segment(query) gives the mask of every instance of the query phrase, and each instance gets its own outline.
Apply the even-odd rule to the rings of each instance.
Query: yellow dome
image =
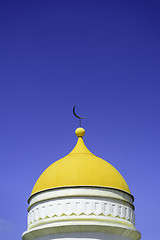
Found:
[[[76,129],[76,134],[79,138],[75,147],[68,155],[61,159],[55,162],[46,169],[39,178],[36,183],[32,191],[31,195],[40,191],[59,187],[76,186],[90,186],[109,187],[119,189],[131,193],[128,186],[124,179],[118,171],[110,164],[104,160],[92,154],[87,148],[84,143],[82,138],[85,133],[85,129],[81,128]]]

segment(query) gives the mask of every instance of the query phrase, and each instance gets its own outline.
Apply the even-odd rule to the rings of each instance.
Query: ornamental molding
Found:
[[[115,199],[113,200],[108,198],[104,199],[105,198],[85,197],[87,198],[81,197],[68,197],[66,198],[56,199],[52,199],[35,203],[30,209],[28,215],[28,229],[33,228],[34,226],[46,224],[52,222],[56,222],[72,220],[83,220],[88,221],[90,220],[95,221],[99,220],[108,221],[108,220],[113,221],[117,221],[122,223],[127,223],[134,226],[135,224],[135,217],[133,207],[130,203],[125,202],[122,200]]]
[[[63,198],[70,197],[90,197],[94,198],[95,197],[108,198],[122,200],[126,202],[131,204],[133,207],[134,209],[133,200],[134,202],[134,197],[130,194],[121,190],[111,188],[93,187],[85,186],[87,187],[63,187],[54,189],[50,189],[36,193],[29,198],[28,201],[29,205],[28,210],[29,211],[31,207],[39,202],[48,200],[53,199]]]
[[[77,239],[81,240],[88,239],[93,240],[97,239],[102,240],[108,239],[109,240],[123,240],[121,239],[130,240],[138,240],[141,238],[141,234],[134,227],[130,226],[124,226],[118,222],[100,221],[86,221],[88,222],[81,220],[83,221],[67,221],[61,222],[61,224],[57,222],[54,222],[42,225],[39,225],[24,232],[22,236],[22,240],[52,240],[57,239],[61,240],[72,239]]]

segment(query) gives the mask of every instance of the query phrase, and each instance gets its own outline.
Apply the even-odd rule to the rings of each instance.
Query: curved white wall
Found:
[[[121,240],[129,236],[129,239],[140,239],[140,234],[135,228],[135,221],[133,201],[132,195],[116,189],[93,187],[73,187],[69,188],[64,188],[54,189],[38,193],[34,195],[29,199],[28,218],[28,230],[23,235],[23,240],[40,239],[38,240],[50,239],[58,239],[55,234],[65,234],[66,239],[68,234],[77,234],[80,232],[79,238],[85,232],[89,232],[88,234],[95,232],[99,233],[112,234],[107,236],[107,239],[112,239],[113,234],[115,234],[114,239]]]

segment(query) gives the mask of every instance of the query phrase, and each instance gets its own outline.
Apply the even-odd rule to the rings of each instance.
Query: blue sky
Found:
[[[158,201],[160,197],[159,187],[160,147],[160,53],[160,5],[159,1],[53,1],[1,1],[0,6],[0,150],[1,172],[0,176],[1,188],[0,235],[4,240],[21,239],[22,232],[26,230],[27,208],[27,201],[35,182],[41,173],[53,162],[64,156],[71,151],[77,140],[74,132],[78,124],[72,113],[72,108],[76,104],[78,114],[87,117],[82,124],[86,131],[84,139],[87,146],[94,154],[103,158],[117,168],[126,180],[135,199],[136,213],[136,227],[142,234],[142,239],[148,240],[159,237],[159,205]]]

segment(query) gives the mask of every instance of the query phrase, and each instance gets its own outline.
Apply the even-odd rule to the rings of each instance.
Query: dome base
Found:
[[[126,227],[122,227],[120,224],[111,222],[104,223],[98,222],[93,222],[91,221],[86,223],[86,221],[69,221],[71,222],[59,223],[54,223],[48,224],[44,226],[39,226],[33,229],[28,230],[23,234],[22,239],[23,240],[51,240],[55,239],[58,240],[63,240],[67,238],[67,240],[71,239],[80,240],[86,239],[95,240],[128,240],[139,240],[141,237],[140,233],[135,229],[134,228]]]
[[[23,235],[23,240],[30,240],[38,238],[37,240],[53,239],[57,239],[55,234],[68,234],[68,233],[72,234],[72,238],[74,238],[74,234],[83,233],[93,233],[93,232],[109,234],[117,236],[114,238],[108,238],[109,235],[104,239],[114,239],[119,240],[127,238],[127,239],[140,240],[140,233],[135,228],[133,198],[130,194],[117,189],[88,187],[75,187],[73,188],[63,188],[50,190],[37,193],[29,199],[28,218],[28,230]]]

